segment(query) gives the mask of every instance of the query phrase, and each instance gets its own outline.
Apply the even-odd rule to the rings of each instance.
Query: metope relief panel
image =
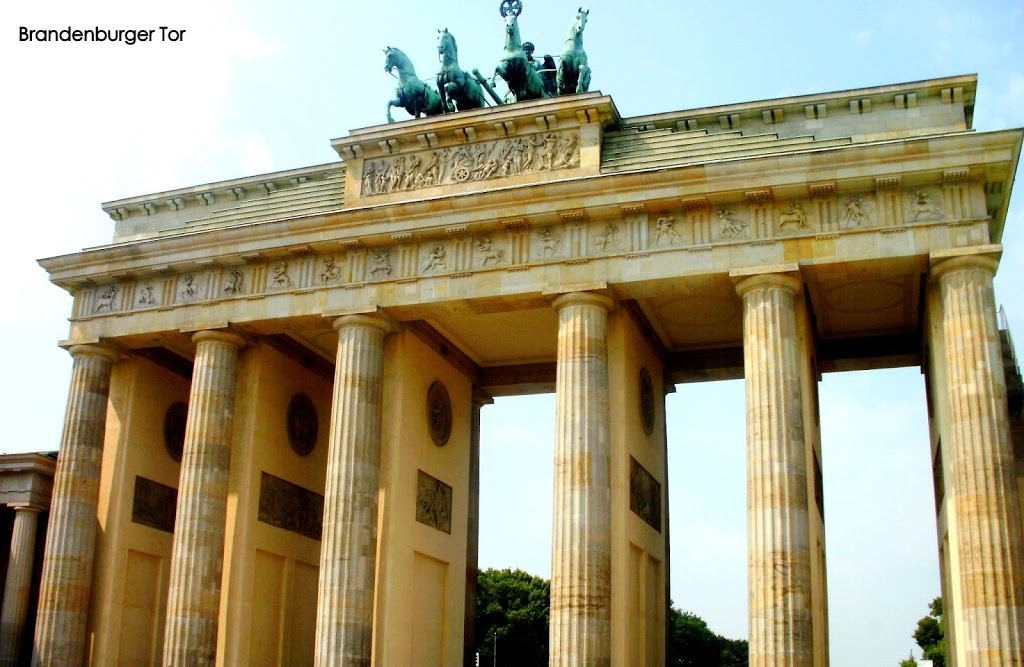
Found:
[[[477,237],[474,242],[475,265],[480,268],[497,267],[507,263],[507,237],[501,237],[493,235],[486,235],[481,237]]]
[[[196,272],[190,272],[179,276],[176,293],[178,303],[187,304],[206,300],[211,298],[211,293],[210,284],[212,276],[208,273]]]
[[[367,159],[364,163],[361,181],[361,196],[379,196],[431,187],[483,181],[525,174],[576,168],[580,165],[579,139],[576,132],[563,133],[544,133],[465,145],[441,148],[388,158]]]
[[[322,523],[324,507],[324,497],[310,490],[264,472],[261,477],[258,521],[319,541],[322,535]]]
[[[630,507],[631,511],[660,533],[662,524],[661,497],[661,484],[641,465],[634,458],[630,456]]]
[[[945,219],[945,215],[942,192],[936,188],[920,188],[904,193],[905,208],[903,219],[908,223],[919,223],[940,221]]]
[[[451,535],[452,511],[452,487],[419,469],[417,480],[416,509],[416,521]]]
[[[176,514],[177,489],[159,483],[140,476],[136,476],[133,497],[131,522],[169,533],[174,533]]]
[[[813,209],[808,203],[801,201],[788,201],[775,209],[775,229],[776,235],[781,236],[804,234],[818,231],[819,226],[813,213]]]

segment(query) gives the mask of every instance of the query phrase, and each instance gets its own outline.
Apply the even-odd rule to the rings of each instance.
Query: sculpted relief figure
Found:
[[[786,210],[779,214],[778,223],[778,229],[780,233],[787,227],[792,227],[799,231],[807,229],[807,216],[799,202],[794,202],[789,204]]]
[[[112,312],[115,308],[114,301],[119,292],[119,288],[115,285],[111,284],[106,287],[97,295],[97,303],[94,312],[98,313],[103,311]]]
[[[444,148],[392,158],[365,160],[361,180],[361,192],[363,196],[385,195],[440,185],[465,183],[535,172],[575,168],[580,165],[579,139],[577,133],[541,133],[528,136]]]
[[[607,250],[620,247],[618,226],[613,223],[609,222],[602,233],[598,234],[595,240],[595,244],[599,250]]]
[[[923,190],[917,190],[911,198],[911,219],[915,222],[922,220],[938,220],[943,216],[943,212],[940,206],[937,205],[929,194]]]
[[[656,223],[657,229],[656,245],[661,245],[666,243],[671,245],[676,242],[682,242],[682,239],[675,228],[675,218],[672,216],[659,217]]]
[[[329,255],[323,258],[324,267],[320,275],[321,282],[326,283],[335,282],[341,278],[341,267],[338,266],[333,255]]]
[[[859,195],[855,195],[846,200],[846,202],[841,212],[841,219],[845,224],[847,228],[853,228],[862,226],[868,222],[868,218],[867,205]]]
[[[446,251],[443,246],[439,245],[434,247],[429,251],[426,264],[423,267],[423,273],[429,273],[442,270],[447,270],[446,255]]]
[[[242,272],[238,270],[233,270],[227,274],[227,279],[224,288],[224,293],[230,295],[239,295],[244,294],[244,276]]]
[[[477,250],[481,258],[481,266],[485,267],[492,263],[496,265],[500,264],[504,261],[505,249],[497,249],[493,248],[493,240],[489,237],[484,237],[477,242]]]
[[[385,277],[390,276],[392,270],[390,263],[390,250],[386,249],[380,250],[371,250],[373,261],[373,265],[370,272],[371,277]]]
[[[556,254],[560,240],[556,237],[554,235],[551,227],[543,227],[538,233],[538,235],[542,245],[544,256],[550,257]]]
[[[727,239],[747,237],[748,232],[748,222],[738,219],[736,212],[728,209],[720,209],[717,215],[718,220],[721,225],[720,232],[720,237]]]
[[[141,288],[137,301],[138,305],[154,305],[155,303],[154,290],[152,285],[146,285]]]
[[[288,263],[282,261],[274,264],[272,268],[272,274],[271,281],[273,286],[277,288],[289,288],[293,286],[293,282],[287,272],[288,270]]]
[[[185,274],[182,279],[182,287],[180,293],[181,299],[184,301],[192,301],[198,297],[200,291],[199,286],[195,284],[195,278],[194,274]]]

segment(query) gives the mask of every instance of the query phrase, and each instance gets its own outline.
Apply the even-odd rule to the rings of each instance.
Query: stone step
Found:
[[[611,149],[606,148],[601,155],[611,157],[618,157],[637,153],[644,154],[697,146],[711,146],[729,142],[771,139],[778,140],[777,134],[748,135],[744,136],[738,132],[731,132],[727,133],[710,135],[680,140],[674,138],[670,140],[645,143],[638,142],[632,145],[625,145]]]
[[[601,163],[611,165],[627,162],[645,163],[651,160],[657,160],[670,159],[676,157],[698,157],[702,155],[716,155],[737,150],[764,149],[782,148],[788,146],[813,143],[814,139],[808,136],[780,139],[771,135],[754,138],[748,137],[698,146],[683,146],[653,151],[639,151],[626,155],[603,158]]]
[[[714,154],[700,153],[687,157],[674,156],[653,159],[629,161],[607,165],[602,165],[602,174],[692,165],[743,157],[755,157],[808,151],[846,146],[853,142],[848,139],[834,139],[783,146],[762,146],[754,149],[743,147],[729,150]]]

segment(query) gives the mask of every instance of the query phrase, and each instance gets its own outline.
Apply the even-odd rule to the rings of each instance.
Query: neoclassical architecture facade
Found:
[[[470,665],[477,546],[481,410],[496,396],[553,391],[557,394],[551,598],[551,665],[664,665],[669,546],[664,396],[677,383],[746,378],[750,663],[759,667],[828,665],[825,529],[817,384],[823,372],[919,365],[927,376],[943,591],[951,662],[963,667],[1024,665],[1024,525],[992,282],[1023,132],[972,130],[976,76],[956,77],[622,119],[611,97],[588,93],[360,129],[332,141],[338,162],[105,203],[115,226],[111,245],[40,261],[52,281],[75,295],[66,347],[74,361],[47,536],[33,646],[35,664],[82,664]]]

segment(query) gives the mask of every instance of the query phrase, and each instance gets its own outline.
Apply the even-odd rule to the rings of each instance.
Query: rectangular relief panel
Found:
[[[660,533],[662,524],[661,499],[661,484],[642,466],[632,457],[630,457],[630,510]]]
[[[125,566],[125,583],[119,642],[118,665],[150,665],[159,663],[159,655],[162,651],[162,640],[166,610],[166,583],[163,573],[163,558],[129,549]]]
[[[177,489],[159,483],[136,475],[132,509],[132,522],[173,534],[176,516]]]
[[[451,535],[452,503],[452,487],[443,482],[420,470],[417,479],[416,521]]]
[[[322,535],[322,523],[324,503],[323,496],[305,488],[263,472],[261,477],[258,521],[319,541]]]

